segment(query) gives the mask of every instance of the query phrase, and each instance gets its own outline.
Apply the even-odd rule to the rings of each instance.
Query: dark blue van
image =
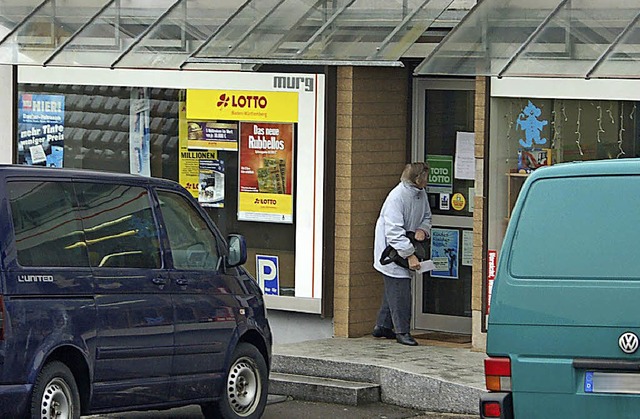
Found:
[[[131,410],[162,409],[199,403],[206,418],[260,418],[266,404],[272,340],[261,291],[254,280],[241,265],[246,261],[245,238],[233,234],[226,239],[189,193],[176,182],[130,175],[6,165],[0,167],[0,288],[0,418],[31,417],[41,419],[77,418],[81,415]]]

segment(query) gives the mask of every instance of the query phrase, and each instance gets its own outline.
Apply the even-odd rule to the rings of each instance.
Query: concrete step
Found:
[[[376,366],[361,363],[345,362],[288,355],[274,354],[271,368],[272,372],[327,378],[365,383],[380,384],[380,368]]]
[[[296,355],[273,354],[271,376],[276,377],[281,374],[320,378],[342,381],[347,381],[378,386],[378,397],[381,402],[409,408],[456,414],[477,414],[478,399],[484,390],[473,385],[453,381],[446,374],[438,373],[435,367],[431,373],[413,373],[408,365],[393,367],[373,365],[370,360],[364,359],[360,362],[325,359]],[[287,390],[273,391],[281,385],[275,379],[270,381],[272,387],[269,392],[273,394],[287,394],[299,399],[312,401],[317,391],[310,386],[295,395]],[[325,401],[347,404],[353,403],[353,401],[342,402],[332,398]],[[443,362],[435,358],[434,363]],[[459,370],[450,374],[459,374]],[[375,355],[380,358],[382,354]]]
[[[291,396],[295,399],[299,400],[327,402],[355,406],[380,401],[380,386],[376,384],[351,381],[320,377],[275,372],[271,372],[269,384],[269,393],[277,395]]]

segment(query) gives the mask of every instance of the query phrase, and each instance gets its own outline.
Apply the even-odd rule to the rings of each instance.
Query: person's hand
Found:
[[[427,235],[426,231],[421,229],[417,229],[414,234],[415,240],[420,242],[426,240],[427,236]]]
[[[416,255],[415,254],[408,256],[407,260],[409,267],[409,269],[414,270],[418,270],[420,267],[420,263]]]

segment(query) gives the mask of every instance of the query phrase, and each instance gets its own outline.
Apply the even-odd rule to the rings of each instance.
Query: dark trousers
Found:
[[[376,324],[390,329],[394,329],[396,333],[410,333],[410,326],[412,301],[411,290],[411,279],[407,278],[395,278],[384,275],[384,293],[381,307],[379,311]]]

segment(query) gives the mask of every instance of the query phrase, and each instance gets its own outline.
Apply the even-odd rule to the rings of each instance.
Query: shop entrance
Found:
[[[413,97],[414,120],[412,150],[414,160],[428,160],[431,167],[430,179],[427,189],[433,216],[432,243],[432,258],[436,264],[436,270],[420,275],[414,286],[413,319],[415,329],[428,330],[464,334],[471,334],[471,297],[473,242],[474,151],[474,80],[415,79]]]

